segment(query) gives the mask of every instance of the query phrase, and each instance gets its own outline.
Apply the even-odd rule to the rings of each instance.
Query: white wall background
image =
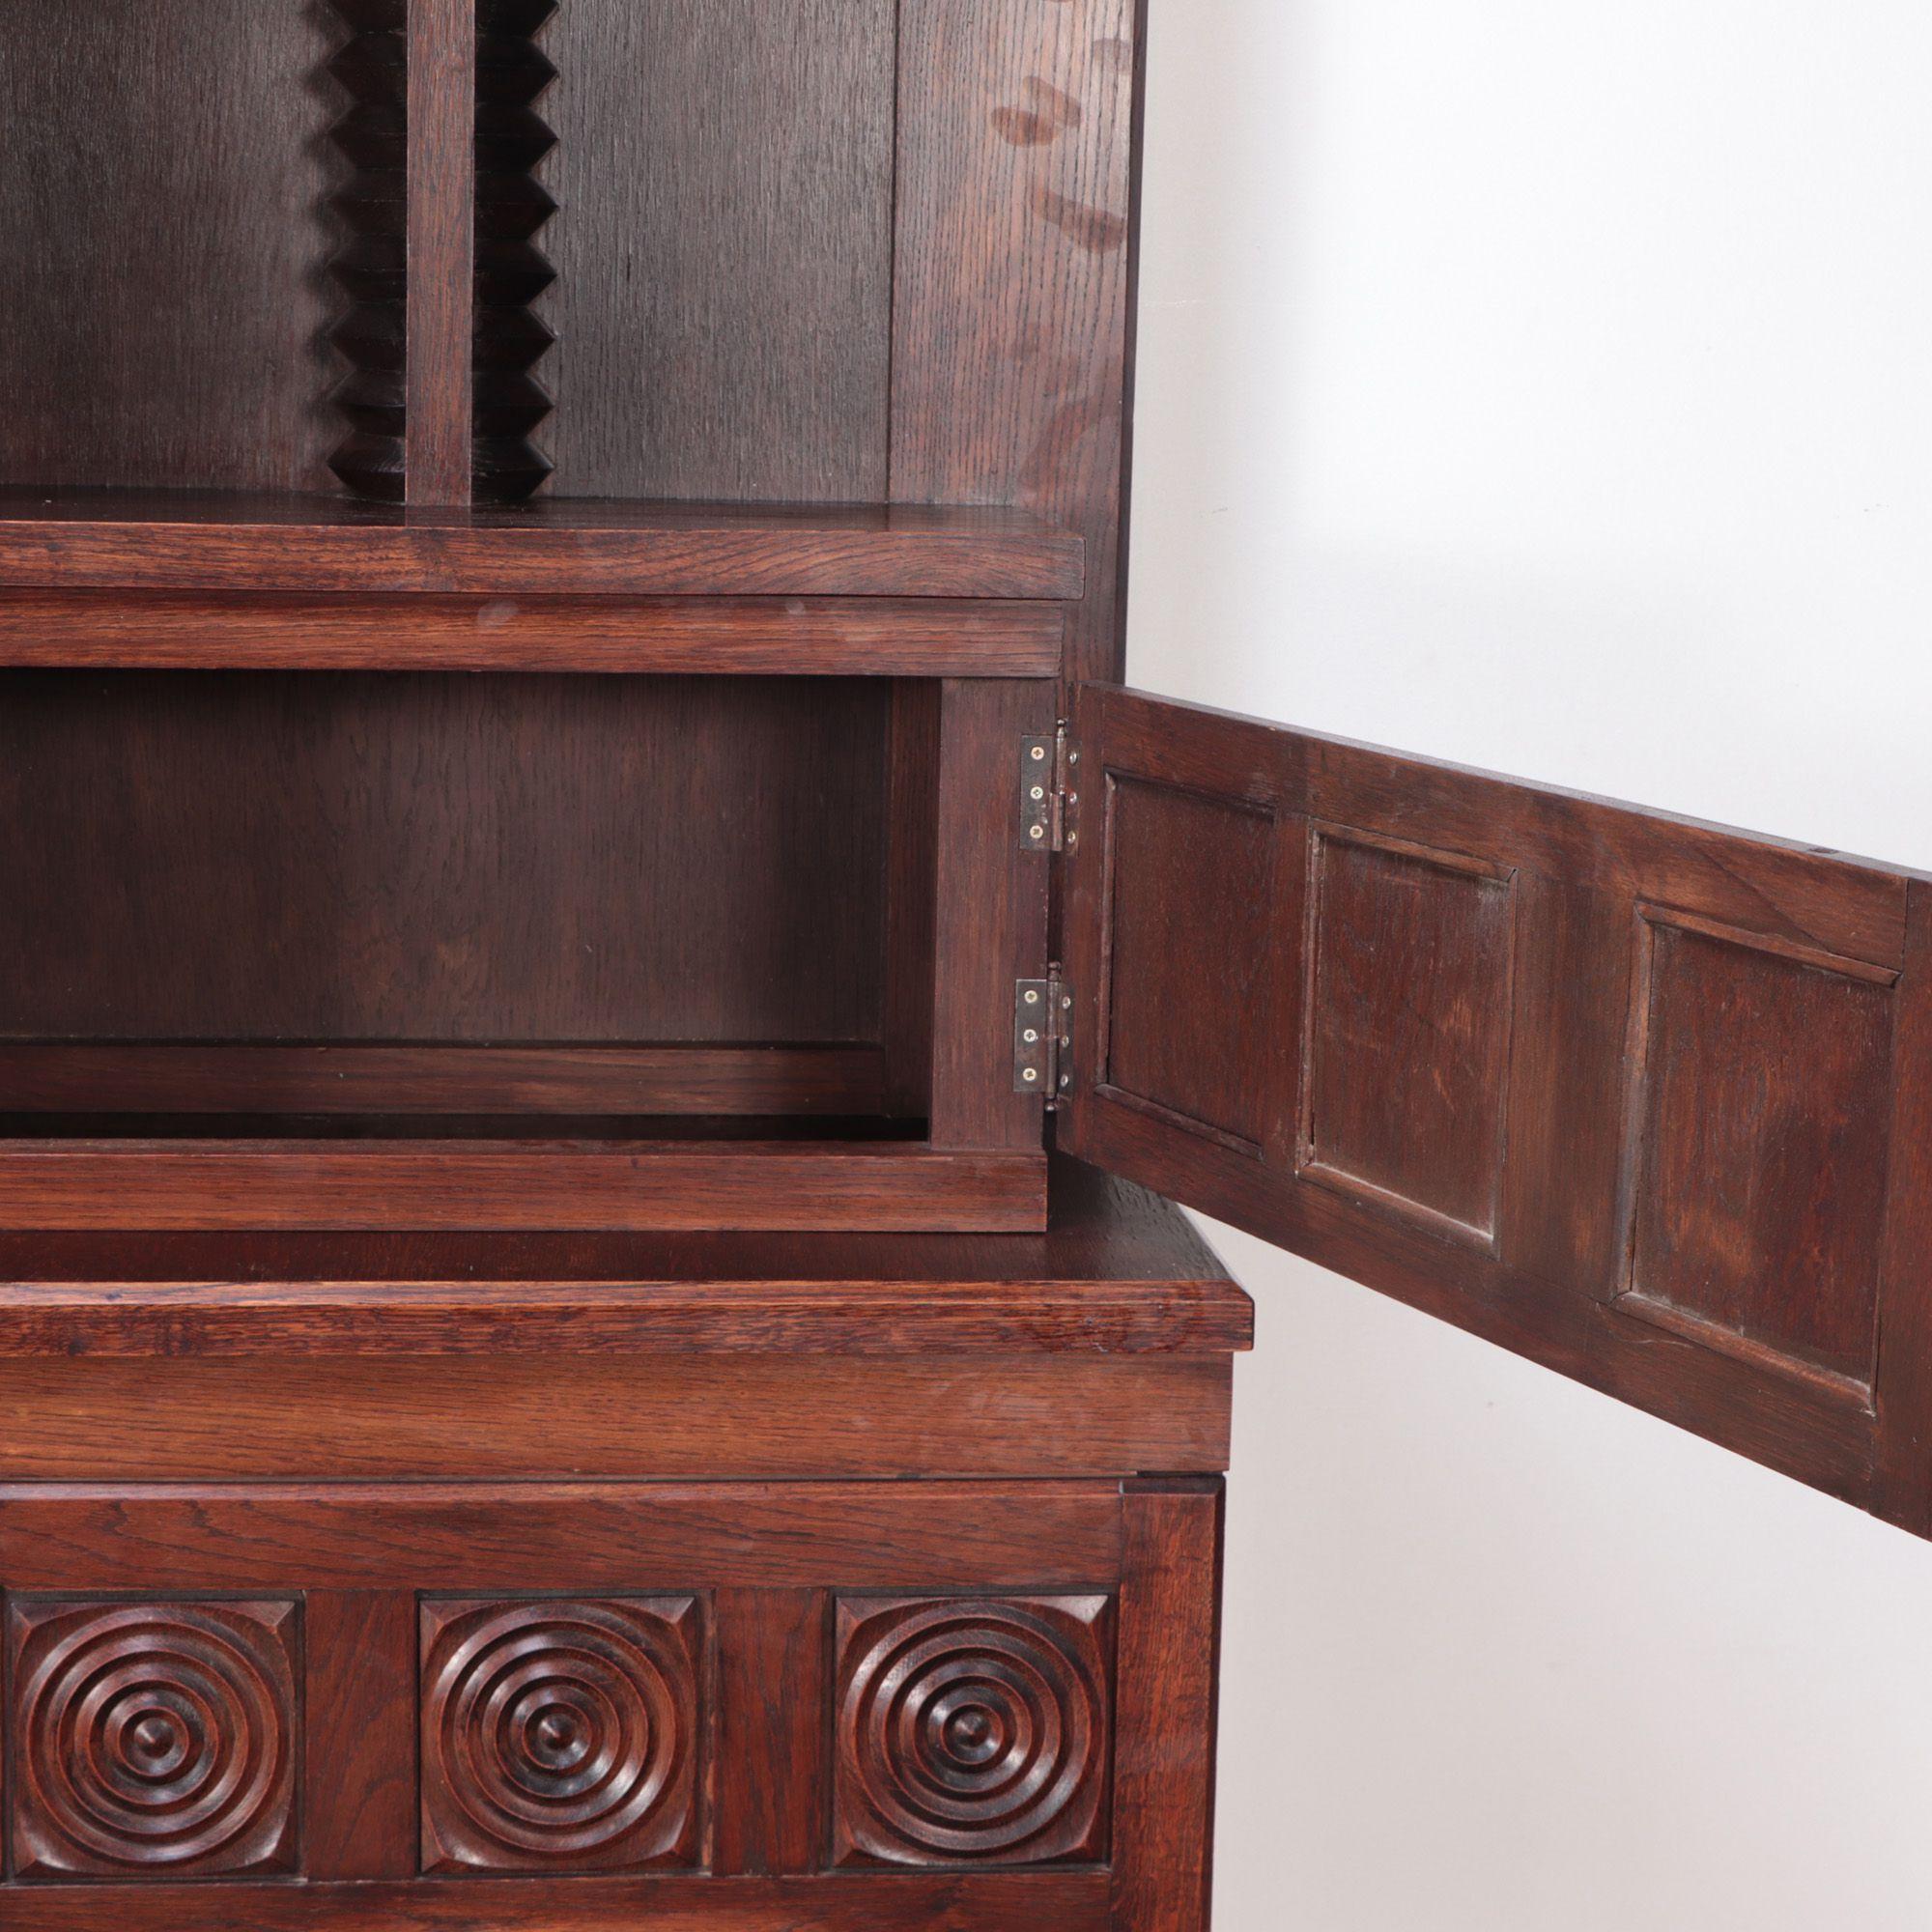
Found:
[[[1131,658],[1133,682],[1168,693],[1932,868],[1932,12],[1911,0],[1153,0]],[[1932,1548],[1236,1235],[1210,1232],[1261,1303],[1261,1352],[1241,1368],[1230,1548],[1217,1923],[1226,1932],[1914,1932],[1932,1926]]]

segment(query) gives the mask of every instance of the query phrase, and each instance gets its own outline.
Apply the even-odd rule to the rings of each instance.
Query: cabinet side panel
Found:
[[[940,1149],[1028,1149],[1041,1146],[1041,1103],[1015,1091],[1011,1052],[1016,981],[1040,975],[1046,963],[1047,861],[1020,848],[1019,773],[1023,740],[1053,729],[1053,686],[1045,681],[949,680],[943,685],[939,781],[937,945],[931,1106],[931,1144]]]
[[[1138,34],[1135,0],[906,0],[902,7],[892,485],[895,499],[1024,505],[1081,531],[1088,543],[1088,590],[1068,631],[1068,674],[1097,677],[1117,673],[1119,602]]]
[[[1214,1481],[1192,1484],[1129,1483],[1123,1501],[1124,1542],[1118,1665],[1113,1932],[1206,1932],[1209,1922],[1223,1513],[1222,1485]]]

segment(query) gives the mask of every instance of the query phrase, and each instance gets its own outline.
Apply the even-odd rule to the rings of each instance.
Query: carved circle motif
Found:
[[[276,1850],[286,1832],[293,1798],[292,1675],[274,1630],[242,1607],[157,1604],[58,1613],[30,1637],[20,1699],[23,1782],[32,1794],[22,1812],[42,1864],[68,1869],[199,1867],[207,1871],[256,1868]]]
[[[691,1606],[683,1602],[656,1608],[623,1603],[526,1603],[475,1606],[443,1628],[433,1646],[425,1707],[426,1769],[435,1771],[428,1823],[445,1862],[504,1869],[571,1862],[592,1867],[670,1861],[691,1810],[696,1724],[695,1673],[682,1628]]]
[[[842,1708],[843,1832],[858,1855],[892,1862],[995,1860],[1035,1861],[1093,1855],[1105,1759],[1106,1693],[1096,1631],[1100,1603],[1081,1602],[919,1604],[878,1613],[854,1628],[846,1645]]]

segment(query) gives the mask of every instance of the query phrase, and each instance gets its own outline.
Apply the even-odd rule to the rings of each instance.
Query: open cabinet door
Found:
[[[1074,1001],[1072,1065],[1058,1136],[1066,1150],[1910,1527],[1932,1534],[1932,886],[1916,874],[1092,684],[1075,705],[1065,980]]]

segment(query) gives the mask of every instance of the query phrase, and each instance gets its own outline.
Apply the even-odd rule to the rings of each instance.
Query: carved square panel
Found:
[[[701,1611],[696,1597],[632,1599],[431,1601],[422,1604],[421,1804],[423,1870],[433,1873],[612,1872],[696,1865],[699,1854]]]
[[[1122,1095],[1148,1103],[1178,1122],[1253,1148],[1266,1138],[1274,881],[1274,820],[1259,808],[1196,795],[1139,780],[1111,781],[1106,830],[1108,858],[1104,1082]]]
[[[1701,1325],[1700,1339],[1750,1345],[1788,1363],[1869,1384],[1874,1368],[1896,974],[1662,912],[1646,912],[1639,929],[1649,967],[1637,1017],[1629,1289],[1634,1309]]]
[[[296,1870],[298,1616],[293,1602],[75,1603],[15,1598],[9,1613],[12,1755],[11,1833],[14,1870],[22,1881],[190,1878],[286,1873]]]
[[[1111,1601],[1098,1596],[992,1600],[841,1600],[837,1609],[838,1733],[833,1855],[839,1866],[1031,1865],[1093,1861],[1104,1857],[1113,1640]]]
[[[1509,870],[1485,861],[1338,828],[1317,827],[1313,835],[1309,955],[1299,1165],[1305,1177],[1392,1208],[1446,1234],[1492,1248],[1497,1238],[1504,1161],[1514,969],[1514,882]]]

